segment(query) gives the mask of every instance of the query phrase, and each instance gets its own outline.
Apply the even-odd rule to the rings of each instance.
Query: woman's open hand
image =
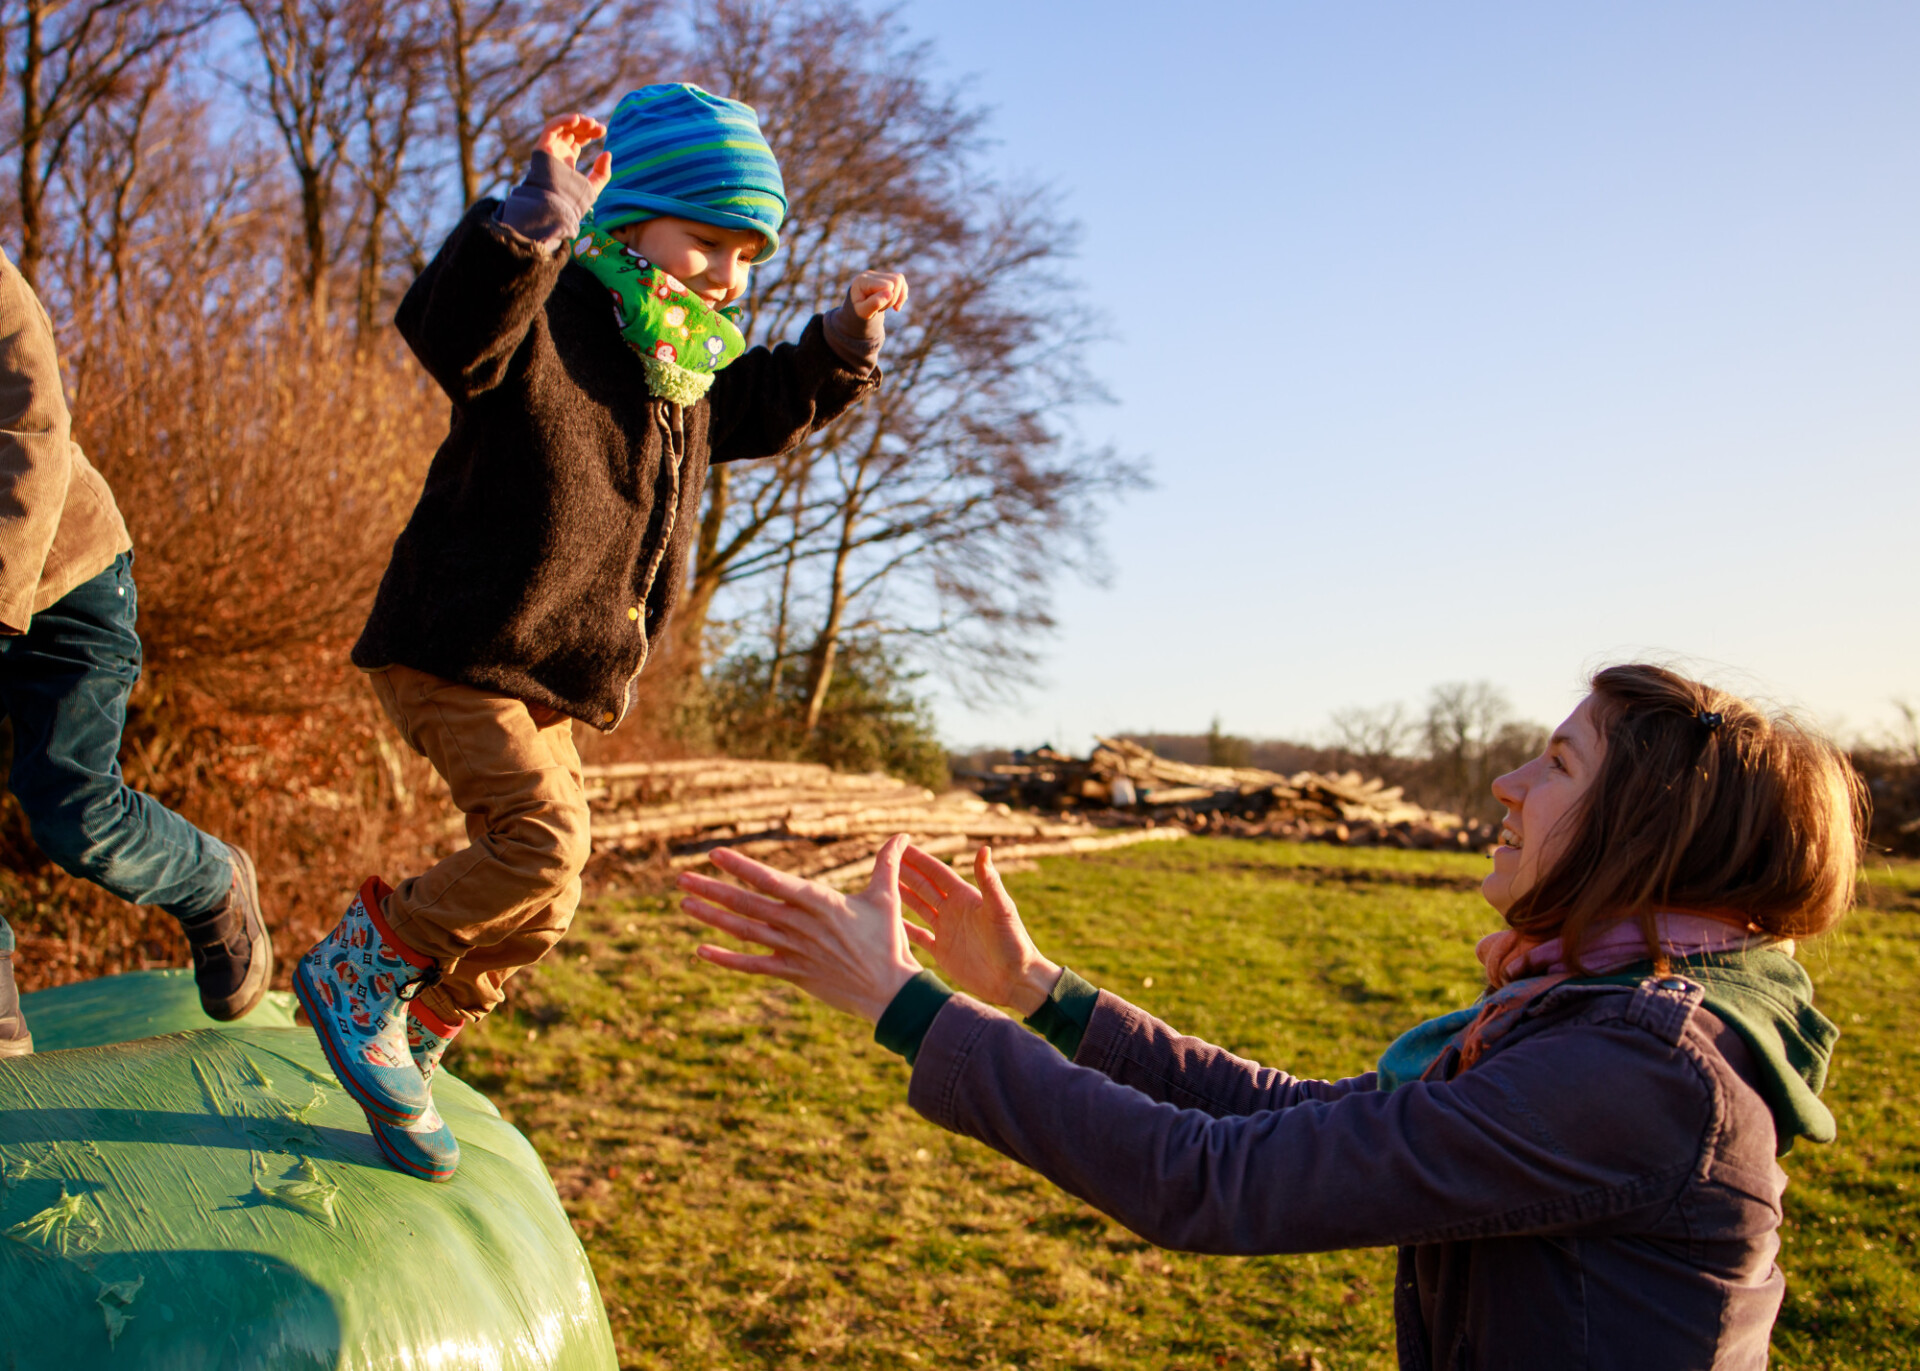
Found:
[[[912,953],[901,912],[899,882],[901,855],[909,840],[899,834],[882,846],[866,891],[849,897],[825,885],[784,873],[722,847],[709,854],[715,866],[750,889],[686,872],[677,881],[687,894],[681,908],[707,925],[771,950],[764,954],[747,954],[702,943],[696,954],[719,967],[785,979],[828,1004],[875,1023],[903,985],[921,970]]]
[[[978,888],[965,881],[944,861],[912,846],[906,848],[899,888],[913,909],[927,920],[931,931],[908,923],[904,929],[913,942],[928,951],[958,988],[986,1002],[1013,1007],[1028,1016],[1044,1002],[1063,970],[1038,953],[993,865],[989,846],[977,849],[974,865]]]

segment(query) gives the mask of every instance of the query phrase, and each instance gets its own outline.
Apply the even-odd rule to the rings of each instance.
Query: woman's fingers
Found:
[[[763,922],[744,917],[731,911],[698,898],[689,896],[681,901],[681,909],[707,925],[745,941],[780,950],[788,950],[792,944],[782,931]]]
[[[930,886],[942,896],[950,898],[964,889],[970,888],[948,863],[916,847],[910,845],[903,856],[903,866],[918,876],[924,878]]]
[[[790,979],[791,973],[777,956],[769,954],[747,954],[702,943],[696,949],[696,955],[713,964],[728,969],[748,973]]]
[[[836,913],[841,897],[827,887],[779,871],[729,849],[719,848],[708,855],[715,866],[749,886],[783,903],[821,914]]]
[[[791,904],[690,872],[684,873],[676,880],[681,889],[722,907],[763,922],[784,924],[798,911]]]
[[[901,895],[904,902],[916,913],[932,922],[938,922],[940,917],[938,905],[935,901],[929,900],[923,891],[908,886],[904,881],[901,886]]]
[[[941,892],[916,871],[910,868],[904,868],[901,873],[900,887],[902,895],[914,901],[917,907],[940,910],[950,903],[951,897]]]
[[[935,950],[938,941],[933,933],[912,922],[903,920],[902,925],[909,940],[919,947],[929,950]]]
[[[1000,905],[1010,909],[1014,907],[1011,898],[1007,893],[992,860],[991,846],[984,845],[976,852],[975,871],[983,896]]]
[[[895,834],[887,840],[876,856],[874,870],[865,892],[869,898],[885,901],[888,897],[897,895],[902,854],[911,841],[906,834]]]

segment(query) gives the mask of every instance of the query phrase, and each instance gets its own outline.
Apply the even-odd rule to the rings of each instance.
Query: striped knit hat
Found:
[[[671,216],[763,234],[767,245],[754,262],[764,262],[774,254],[788,205],[778,164],[761,132],[754,109],[687,83],[649,85],[624,95],[609,120],[606,147],[612,157],[612,179],[595,202],[594,221],[604,231],[659,216]]]

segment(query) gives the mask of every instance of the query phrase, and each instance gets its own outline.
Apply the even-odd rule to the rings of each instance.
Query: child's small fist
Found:
[[[606,126],[590,116],[572,112],[549,119],[536,142],[535,150],[545,152],[571,167],[575,167],[577,159],[586,146],[607,134]],[[595,198],[611,178],[611,157],[603,150],[586,173]]]
[[[868,319],[887,309],[899,310],[904,308],[908,298],[908,282],[902,273],[867,270],[857,277],[849,287],[849,301],[856,314],[863,319]]]

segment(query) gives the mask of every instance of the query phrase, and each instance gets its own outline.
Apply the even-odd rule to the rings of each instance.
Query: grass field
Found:
[[[690,959],[699,928],[664,900],[603,901],[587,909],[554,959],[518,981],[510,1007],[460,1040],[452,1068],[489,1093],[546,1157],[599,1277],[626,1367],[898,1367],[904,1365],[1046,1368],[1385,1367],[1392,1365],[1389,1251],[1246,1260],[1161,1252],[984,1147],[933,1128],[904,1106],[906,1066],[873,1044],[864,1027],[777,985],[723,974]],[[1471,940],[1492,926],[1477,890],[1481,858],[1202,839],[1051,862],[1008,881],[1037,940],[1051,955],[1184,1029],[1296,1074],[1345,1075],[1367,1069],[1397,1031],[1476,993]],[[1881,868],[1842,932],[1804,952],[1825,1009],[1845,1031],[1826,1097],[1840,1119],[1840,1142],[1793,1152],[1784,1254],[1790,1295],[1774,1340],[1776,1367],[1908,1368],[1920,1343],[1920,1145],[1908,1073],[1920,1020],[1920,866]]]

